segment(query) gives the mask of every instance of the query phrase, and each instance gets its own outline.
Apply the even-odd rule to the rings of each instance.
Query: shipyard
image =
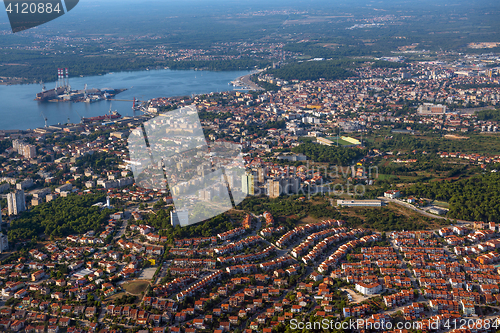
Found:
[[[68,68],[63,69],[59,67],[58,72],[58,79],[56,82],[56,87],[53,89],[46,90],[44,85],[42,83],[42,91],[36,94],[35,101],[50,102],[81,102],[90,103],[102,100],[108,100],[127,89],[117,89],[107,88],[97,89],[95,88],[87,89],[87,85],[81,90],[72,90],[69,81],[69,72]]]

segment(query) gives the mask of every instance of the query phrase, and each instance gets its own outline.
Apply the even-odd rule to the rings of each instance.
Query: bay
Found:
[[[95,76],[70,78],[70,84],[73,90],[81,90],[86,83],[88,88],[101,88],[128,89],[113,98],[126,101],[102,101],[91,103],[59,102],[40,102],[34,100],[36,94],[42,89],[40,84],[0,86],[0,130],[21,130],[32,129],[45,126],[44,115],[47,119],[48,125],[71,123],[79,123],[82,117],[90,117],[104,115],[111,109],[116,110],[123,116],[130,116],[142,114],[141,112],[132,110],[132,102],[133,98],[144,100],[160,97],[166,97],[181,96],[233,90],[233,86],[228,84],[236,78],[251,73],[247,71],[234,71],[216,72],[206,71],[161,69],[144,71],[111,73],[100,76]],[[45,83],[46,89],[51,89],[55,87],[55,82]]]

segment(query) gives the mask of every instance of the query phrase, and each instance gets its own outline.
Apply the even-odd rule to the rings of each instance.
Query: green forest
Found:
[[[327,162],[331,164],[336,164],[340,166],[345,166],[349,165],[358,159],[364,156],[364,151],[359,149],[331,146],[326,146],[318,144],[312,143],[304,143],[292,149],[295,153],[301,153],[305,155],[313,161],[318,162]]]
[[[476,113],[477,117],[478,120],[487,121],[500,121],[500,110],[498,109],[494,110],[483,110]]]
[[[488,173],[490,174],[479,175],[453,182],[446,181],[426,183],[417,183],[413,185],[406,190],[407,194],[431,199],[448,201],[449,205],[449,209],[448,217],[456,219],[461,219],[471,221],[487,221],[500,222],[500,175],[497,173]]]
[[[144,222],[160,230],[159,235],[168,237],[169,242],[173,242],[174,239],[197,237],[209,237],[232,229],[235,227],[226,214],[222,214],[200,223],[183,227],[178,226],[174,228],[171,224],[170,219],[170,208],[160,210],[155,214],[148,214],[148,215]],[[239,223],[240,221],[235,221]]]
[[[394,150],[409,152],[416,150],[420,152],[426,151],[427,153],[434,154],[438,152],[451,152],[474,153],[484,154],[488,156],[496,154],[500,154],[500,141],[496,135],[476,134],[467,134],[468,139],[464,140],[453,140],[445,138],[440,135],[430,133],[426,133],[426,136],[417,136],[406,134],[392,134],[392,138],[386,137],[382,140],[368,142],[368,147],[387,151]]]
[[[28,82],[39,81],[49,82],[57,80],[55,68],[71,68],[71,76],[87,76],[105,74],[110,72],[131,71],[168,67],[175,70],[201,69],[215,71],[228,71],[252,69],[256,67],[262,68],[267,66],[271,63],[267,61],[260,61],[250,58],[245,58],[229,60],[211,61],[177,61],[142,57],[127,55],[116,55],[112,56],[104,55],[98,55],[87,57],[79,55],[66,55],[63,60],[58,55],[50,56],[41,56],[37,53],[32,51],[27,51],[14,50],[7,52],[0,52],[0,57],[4,62],[21,63],[22,65],[16,66],[12,65],[6,66],[0,66],[0,76],[25,78]]]
[[[63,237],[73,234],[81,234],[91,230],[99,231],[107,220],[110,214],[115,211],[106,209],[102,210],[98,207],[93,205],[98,202],[103,202],[105,198],[105,194],[94,194],[81,196],[75,195],[71,195],[65,198],[61,197],[49,202],[37,206],[28,211],[22,213],[19,218],[12,221],[8,232],[9,242],[15,243],[22,240],[29,240],[38,237],[42,234],[46,236]]]
[[[326,201],[313,205],[309,202],[297,200],[300,195],[293,196],[285,196],[277,198],[271,198],[266,196],[260,197],[247,197],[239,206],[245,210],[257,214],[261,214],[266,211],[268,211],[274,216],[294,216],[300,218],[308,215],[317,218],[323,218],[340,219],[341,215]]]

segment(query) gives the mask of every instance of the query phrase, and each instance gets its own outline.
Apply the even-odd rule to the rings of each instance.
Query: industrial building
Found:
[[[384,203],[380,200],[337,200],[337,204],[338,206],[347,207],[381,207]]]
[[[424,103],[424,104],[420,106],[417,110],[418,114],[423,115],[441,115],[446,113],[448,108],[444,105],[438,104],[436,105],[432,103]]]

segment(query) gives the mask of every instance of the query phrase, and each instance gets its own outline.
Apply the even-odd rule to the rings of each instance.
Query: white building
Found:
[[[356,290],[365,295],[372,295],[380,293],[383,289],[382,285],[376,282],[372,283],[368,283],[360,282],[355,285]]]
[[[384,192],[384,197],[392,199],[395,199],[401,196],[401,192],[398,190],[391,190]]]
[[[255,178],[253,174],[248,172],[243,175],[242,178],[242,192],[247,194],[250,195],[254,195]]]
[[[380,200],[337,200],[337,205],[339,206],[352,207],[381,207],[382,205],[382,201]]]
[[[186,210],[182,211],[171,211],[170,213],[171,223],[174,227],[178,225],[181,226],[185,226],[189,224],[189,217],[188,212],[189,211]]]
[[[33,186],[34,183],[32,179],[30,178],[16,184],[16,188],[19,190],[25,190],[25,189],[30,187]]]
[[[58,193],[69,191],[72,191],[73,186],[71,185],[73,184],[67,183],[69,184],[65,184],[55,189],[55,192]]]
[[[21,212],[26,210],[25,197],[24,191],[22,190],[17,190],[13,193],[9,193],[7,196],[8,205],[8,209],[9,215],[17,215]]]

